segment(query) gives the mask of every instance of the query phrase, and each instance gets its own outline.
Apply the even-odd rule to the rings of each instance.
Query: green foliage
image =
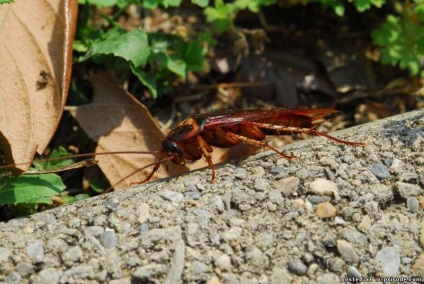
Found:
[[[45,174],[43,175],[24,175],[17,177],[5,177],[0,182],[0,204],[52,204],[51,196],[60,195],[65,188],[65,186],[59,176],[55,174]]]
[[[173,80],[177,77],[184,79],[188,71],[200,71],[205,65],[207,51],[203,43],[211,44],[214,40],[206,37],[207,33],[200,34],[204,37],[199,39],[186,40],[178,36],[167,34],[147,34],[140,30],[126,31],[120,28],[113,19],[103,16],[109,25],[96,28],[89,26],[88,17],[82,17],[83,23],[78,27],[77,38],[74,42],[74,49],[76,53],[75,62],[91,61],[96,64],[104,65],[120,74],[128,75],[132,73],[149,91],[152,98],[170,91]],[[154,7],[158,5],[165,6],[171,6],[180,5],[180,1],[142,1],[144,6]],[[118,1],[103,1],[87,0],[83,2],[100,6],[100,2],[104,5],[109,5]],[[208,4],[208,1],[196,1],[200,5]],[[141,1],[119,1],[127,3]],[[89,10],[85,9],[85,13],[89,14]]]
[[[424,78],[424,73],[422,66],[422,62],[424,58],[424,2],[421,0],[413,0],[411,1],[394,1],[393,5],[398,11],[398,15],[388,15],[384,23],[378,28],[372,31],[371,35],[374,43],[382,48],[380,61],[384,64],[399,65],[400,68],[408,70],[411,74],[415,75],[420,74]],[[387,0],[349,0],[359,12],[363,12],[373,7],[380,8],[386,4]],[[346,1],[338,0],[309,0],[308,3],[320,3],[326,7],[332,8],[337,15],[343,16],[345,12]]]
[[[63,193],[65,186],[62,181],[60,176],[52,173],[47,174],[29,174],[13,177],[3,177],[0,181],[0,205],[17,205],[21,207],[15,209],[25,215],[36,212],[37,207],[41,204],[53,205],[52,197],[57,197],[62,200],[62,203],[72,203],[82,198],[70,197]],[[61,159],[59,160],[53,160],[46,162],[33,162],[34,166],[28,171],[49,170],[69,165],[75,162],[71,159]],[[49,158],[52,158],[69,155],[69,153],[64,147],[60,147],[57,149],[53,150]]]
[[[319,3],[323,5],[325,7],[329,7],[339,16],[343,16],[345,12],[345,7],[347,3],[347,1],[339,0],[308,0],[309,3]],[[350,1],[353,5],[359,12],[363,12],[370,9],[374,6],[374,7],[381,8],[386,2],[386,0],[350,0]]]
[[[391,15],[387,16],[386,21],[377,29],[371,32],[372,37],[375,44],[382,47],[381,52],[381,62],[385,64],[398,65],[403,69],[407,69],[411,74],[416,75],[420,73],[421,77],[424,77],[424,73],[422,69],[422,62],[424,58],[424,19],[421,14],[424,9],[424,2],[416,7],[415,11],[408,11],[409,17],[404,14],[403,17]]]
[[[110,54],[123,59],[136,67],[144,66],[150,53],[150,49],[148,45],[147,36],[144,32],[139,29],[127,32],[118,28],[114,28],[102,34],[97,39],[87,43],[87,52],[77,60],[80,62],[94,56]],[[77,44],[81,44],[81,42],[77,42]]]
[[[14,3],[14,0],[0,0],[0,5],[3,4],[7,4]]]
[[[215,0],[215,4],[214,7],[207,7],[204,11],[206,18],[206,20],[214,25],[215,30],[218,34],[228,30],[232,27],[232,23],[235,16],[236,9],[233,3],[225,3],[221,0]]]
[[[207,7],[204,11],[204,13],[208,22],[212,23],[215,29],[216,33],[220,34],[221,33],[230,30],[233,26],[233,21],[235,17],[239,11],[247,9],[255,13],[259,12],[261,7],[276,4],[278,0],[236,0],[231,3],[230,2],[226,3],[222,0],[215,0],[214,7]]]
[[[60,167],[66,166],[71,164],[74,163],[74,159],[58,159],[60,160],[55,160],[40,162],[34,161],[32,169],[39,170],[49,170]],[[54,149],[49,156],[49,158],[53,158],[67,156],[71,154],[63,147],[61,145],[58,149]]]

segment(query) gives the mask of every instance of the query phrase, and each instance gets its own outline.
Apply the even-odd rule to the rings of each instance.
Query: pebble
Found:
[[[374,184],[370,186],[370,190],[375,197],[375,201],[379,202],[380,203],[386,203],[392,200],[393,200],[393,190],[390,189],[390,188],[383,184]]]
[[[337,211],[335,207],[330,203],[328,202],[323,202],[325,203],[318,204],[316,213],[319,218],[323,219],[327,218],[331,218],[335,216]]]
[[[316,281],[317,281],[318,284],[338,283],[340,282],[340,279],[338,275],[331,273],[325,273],[325,274],[318,276]]]
[[[363,232],[364,232],[368,231],[371,226],[371,220],[369,216],[368,215],[364,215],[362,219],[360,224],[358,225],[358,229],[362,231]]]
[[[201,194],[197,191],[186,191],[188,192],[184,192],[184,194],[185,198],[193,200],[199,200],[201,198]]]
[[[21,276],[25,277],[33,273],[34,269],[32,265],[29,263],[23,262],[16,264],[16,272],[18,272]]]
[[[355,266],[349,266],[347,271],[349,276],[352,277],[354,277],[359,278],[363,276],[361,274]]]
[[[215,210],[220,213],[224,212],[226,207],[225,208],[225,204],[221,196],[214,196],[211,201],[211,207]]]
[[[265,254],[258,248],[254,246],[253,246],[246,248],[246,258],[248,262],[252,269],[259,271],[264,270],[268,267],[270,262],[268,256]]]
[[[291,258],[288,262],[288,266],[289,270],[298,275],[305,275],[307,271],[307,266],[300,260]]]
[[[424,253],[421,253],[421,254],[414,263],[411,267],[411,269],[414,273],[415,275],[424,276]]]
[[[78,262],[82,260],[83,258],[83,253],[80,247],[79,246],[75,246],[73,247],[72,247],[68,250],[62,255],[62,259],[65,265],[69,267],[73,265],[76,262]]]
[[[222,233],[222,237],[226,240],[229,241],[238,239],[241,236],[242,232],[242,228],[238,227],[233,227],[228,230],[227,230]]]
[[[239,178],[240,179],[245,179],[248,175],[246,169],[242,168],[237,168],[234,173],[235,177]]]
[[[417,184],[419,180],[419,175],[417,173],[413,172],[404,172],[400,174],[399,179],[402,183],[403,182],[414,184]]]
[[[146,232],[144,232],[141,236],[142,241],[142,245],[148,248],[154,247],[158,242],[160,240],[169,241],[173,241],[178,240],[182,238],[182,230],[180,226],[172,226],[174,227],[169,227],[162,229],[152,229]]]
[[[68,223],[68,227],[72,228],[76,229],[74,228],[79,228],[81,224],[81,222],[80,218],[74,217],[70,219]]]
[[[399,194],[402,198],[406,199],[413,196],[417,196],[419,195],[421,190],[419,186],[417,185],[401,182],[396,182],[396,184],[395,186],[399,193]]]
[[[44,252],[43,244],[41,240],[38,240],[33,243],[27,246],[27,252],[30,257],[36,262],[43,262]]]
[[[334,271],[332,272],[336,272],[340,274],[341,274],[344,268],[344,266],[345,262],[340,258],[336,257],[335,258],[331,258],[328,260],[328,264],[329,270]]]
[[[89,226],[84,228],[84,233],[86,237],[90,237],[91,236],[96,237],[103,233],[104,232],[104,228],[99,226]]]
[[[269,185],[267,180],[263,178],[257,178],[255,181],[255,183],[254,188],[258,191],[264,191],[268,189],[269,189]]]
[[[414,213],[415,213],[419,212],[420,208],[420,206],[417,198],[415,197],[408,197],[406,202],[408,211]]]
[[[211,284],[222,284],[222,283],[217,276],[212,276],[212,278],[206,283]]]
[[[339,252],[345,261],[349,263],[356,263],[359,261],[358,257],[350,243],[344,240],[338,240],[337,243],[337,248]]]
[[[280,166],[277,166],[271,169],[270,172],[274,174],[279,174],[285,171],[285,166],[278,165]]]
[[[393,277],[398,275],[399,274],[400,262],[400,256],[399,252],[396,248],[392,247],[386,247],[377,252],[377,253],[375,257],[375,260],[380,263],[383,270],[383,275],[386,277]]]
[[[111,248],[116,246],[117,242],[117,238],[116,234],[114,230],[109,229],[100,235],[100,241],[102,245],[106,248]]]
[[[383,164],[379,163],[375,164],[373,164],[368,166],[367,169],[369,171],[374,175],[380,179],[386,179],[390,177],[390,174],[387,166]]]
[[[338,189],[337,184],[331,181],[321,178],[317,178],[317,179],[310,183],[309,187],[311,192],[316,194],[319,195],[330,195],[334,196],[334,197],[337,202],[340,198]]]
[[[309,202],[313,204],[317,204],[325,202],[327,202],[331,201],[331,197],[329,196],[310,195],[309,197],[308,195],[308,198]]]
[[[396,170],[405,168],[405,163],[401,160],[397,159],[393,159],[393,161],[391,167],[392,169]]]
[[[132,275],[132,282],[139,283],[158,283],[154,280],[157,280],[161,275],[166,273],[167,269],[166,265],[158,264],[149,264],[144,266],[137,269]]]
[[[173,191],[167,189],[160,191],[158,194],[163,197],[163,198],[168,200],[171,201],[179,203],[180,202],[184,199],[184,195],[181,193]]]
[[[132,282],[131,283],[131,278],[129,277],[124,277],[126,278],[114,279],[109,281],[109,284],[131,284]]]
[[[280,205],[283,203],[284,199],[281,192],[278,190],[273,190],[269,191],[268,197],[271,202],[275,204]]]
[[[0,247],[0,263],[8,261],[10,255],[10,251],[6,248],[2,247]]]
[[[424,220],[422,220],[420,224],[420,245],[423,249],[424,247]]]
[[[298,191],[300,180],[299,178],[294,176],[290,176],[290,177],[276,181],[274,184],[274,188],[278,190],[286,197],[288,197],[294,193]]]
[[[142,203],[137,207],[136,211],[136,215],[137,213],[139,223],[142,224],[148,221],[150,217],[150,206],[146,203]]]
[[[9,283],[17,283],[21,282],[22,278],[20,274],[14,271],[11,272],[7,275],[5,280],[7,280],[4,282]]]
[[[185,265],[185,257],[186,247],[184,242],[181,238],[181,240],[176,241],[174,252],[171,262],[171,268],[169,269],[167,277],[165,283],[178,283],[181,278]]]
[[[231,259],[228,255],[224,254],[221,254],[215,261],[215,266],[221,270],[224,271],[230,271],[231,269]]]
[[[60,273],[58,269],[54,268],[48,268],[41,270],[38,274],[36,280],[38,277],[38,281],[37,281],[34,279],[33,283],[59,283]]]

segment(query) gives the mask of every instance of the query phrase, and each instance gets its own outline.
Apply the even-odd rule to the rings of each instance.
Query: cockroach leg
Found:
[[[149,181],[158,170],[161,164],[165,162],[161,161],[163,159],[167,156],[166,155],[165,153],[161,153],[161,156],[157,159],[157,163],[154,166],[152,170],[148,176],[143,180],[139,182],[134,182],[130,183],[130,186],[138,185],[146,182]]]
[[[205,141],[204,141],[200,135],[197,137],[199,146],[210,167],[212,171],[212,176],[211,183],[214,183],[215,179],[215,166],[213,162],[212,157],[210,153],[211,152],[213,151],[212,147]]]
[[[297,156],[291,156],[285,155],[285,154],[274,147],[270,145],[265,141],[259,141],[243,136],[230,132],[229,131],[226,135],[232,139],[235,139],[241,142],[247,143],[255,146],[264,147],[268,148],[272,150],[278,154],[286,159],[290,159],[297,158]]]
[[[367,144],[360,142],[353,142],[340,139],[337,138],[326,133],[318,131],[312,128],[289,127],[285,126],[274,125],[255,122],[253,123],[261,128],[268,129],[277,131],[281,131],[291,133],[304,133],[310,135],[318,136],[322,136],[340,143],[347,145],[359,146],[363,147]]]

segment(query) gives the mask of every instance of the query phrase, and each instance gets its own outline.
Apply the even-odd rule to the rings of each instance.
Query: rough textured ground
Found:
[[[417,111],[336,133],[338,137],[368,143],[365,148],[344,146],[323,138],[316,138],[287,146],[286,151],[300,158],[288,161],[268,152],[217,167],[217,183],[210,184],[210,170],[191,172],[177,179],[173,178],[81,202],[22,219],[0,224],[0,281],[11,283],[92,283],[109,281],[113,283],[274,283],[336,283],[343,279],[356,277],[371,278],[424,276],[424,224],[423,220],[424,170],[424,111]]]

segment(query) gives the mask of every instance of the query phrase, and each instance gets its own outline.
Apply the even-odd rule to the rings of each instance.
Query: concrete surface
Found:
[[[411,275],[424,277],[424,224],[423,220],[424,154],[424,111],[420,110],[364,125],[333,134],[344,139],[367,142],[366,148],[345,146],[323,138],[313,138],[285,147],[286,153],[296,155],[298,159],[288,161],[269,151],[237,161],[218,166],[216,183],[210,184],[210,169],[183,174],[179,179],[171,178],[80,202],[21,219],[0,223],[0,282],[13,283],[222,283],[336,283],[357,279],[378,281],[386,277],[400,277],[412,283]]]

